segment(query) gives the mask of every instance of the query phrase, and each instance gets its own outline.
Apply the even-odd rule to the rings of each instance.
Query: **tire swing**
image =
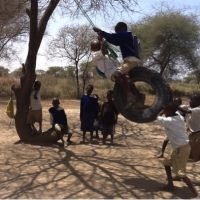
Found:
[[[127,103],[126,100],[126,94],[121,88],[119,84],[115,83],[114,88],[114,102],[116,107],[121,114],[126,118],[131,121],[139,123],[143,123],[150,122],[156,119],[157,116],[164,106],[168,104],[172,97],[170,89],[168,85],[160,75],[156,72],[152,70],[150,70],[144,67],[136,67],[130,71],[129,74],[129,80],[136,85],[137,82],[142,82],[146,84],[152,88],[151,90],[152,92],[155,96],[155,98],[152,104],[148,106],[144,105],[145,106],[139,108],[133,104],[130,105],[130,107],[126,108]],[[141,92],[139,88],[138,90]]]

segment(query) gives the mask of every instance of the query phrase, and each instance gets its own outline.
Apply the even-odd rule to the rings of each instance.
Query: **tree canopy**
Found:
[[[164,13],[159,12],[152,16],[144,18],[136,24],[132,25],[132,29],[136,34],[139,38],[141,43],[141,52],[145,65],[153,68],[160,71],[160,75],[171,76],[185,69],[193,69],[197,68],[199,63],[199,59],[198,50],[200,42],[200,28],[199,24],[197,20],[194,16],[185,15],[180,12],[170,12],[168,11]]]
[[[28,32],[28,20],[25,13],[25,9],[28,4],[29,3],[25,0],[15,0],[11,1],[1,0],[0,3],[0,58],[9,59],[16,53],[16,50],[13,45],[15,42],[20,40],[23,35]]]

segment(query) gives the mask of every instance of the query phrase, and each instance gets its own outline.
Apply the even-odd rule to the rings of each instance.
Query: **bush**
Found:
[[[19,82],[19,80],[15,78],[14,78],[11,76],[8,76],[4,77],[0,77],[0,97],[8,97],[10,96],[12,91],[11,88],[12,85],[20,83]]]
[[[72,79],[60,78],[55,77],[51,75],[44,75],[39,78],[42,84],[41,91],[41,95],[42,99],[46,99],[55,97],[64,98],[75,98],[76,96],[76,85]]]
[[[197,84],[190,84],[182,82],[174,82],[170,84],[172,90],[174,94],[174,95],[183,96],[190,96],[194,93],[196,93],[200,91],[200,86]]]
[[[59,78],[52,75],[41,75],[37,77],[41,82],[42,84],[41,91],[41,95],[42,99],[47,99],[55,97],[71,99],[73,99],[77,98],[77,89],[75,81],[71,78]],[[200,86],[197,84],[192,84],[181,82],[175,82],[175,81],[170,83],[170,85],[174,94],[174,95],[183,96],[189,96],[192,94],[200,91]],[[100,78],[98,76],[91,80],[90,81],[94,86],[94,93],[98,94],[100,98],[101,101],[105,101],[106,97],[107,90],[113,89],[114,83],[111,81],[106,79]],[[0,97],[9,97],[11,93],[11,85],[19,83],[19,79],[14,78],[14,77],[10,75],[6,77],[0,77]],[[140,84],[139,82],[139,90],[146,93],[151,94],[152,94],[152,91],[150,87],[149,87],[145,84]],[[81,83],[80,88],[80,93],[82,93],[82,89],[83,87]]]

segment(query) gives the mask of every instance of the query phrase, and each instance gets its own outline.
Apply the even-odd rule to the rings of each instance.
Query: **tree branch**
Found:
[[[46,27],[50,17],[60,1],[61,0],[51,0],[41,19],[39,23],[37,37],[37,50],[39,49],[44,33],[46,29]]]

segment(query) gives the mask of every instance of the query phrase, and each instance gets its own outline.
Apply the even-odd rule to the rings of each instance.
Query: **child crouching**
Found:
[[[69,132],[68,122],[67,121],[67,117],[65,112],[63,108],[59,106],[60,102],[58,98],[54,98],[52,101],[52,105],[54,105],[50,108],[49,109],[50,117],[50,121],[52,125],[53,131],[54,129],[59,136],[62,141],[64,145],[64,141],[63,136],[66,134],[68,134],[67,144],[71,144],[71,140],[72,133]]]

